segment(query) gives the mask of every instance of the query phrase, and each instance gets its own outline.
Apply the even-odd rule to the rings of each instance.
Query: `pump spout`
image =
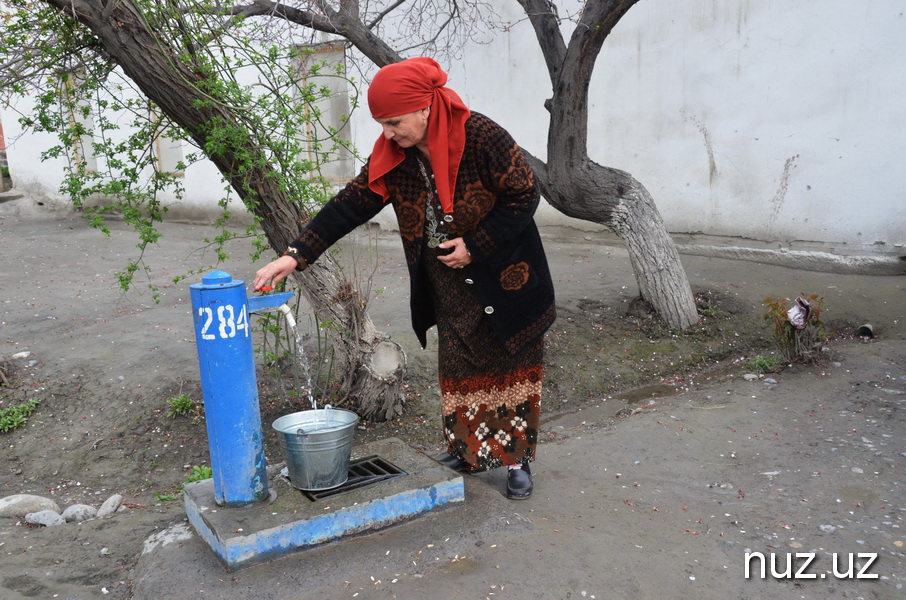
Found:
[[[284,317],[289,327],[294,332],[296,328],[296,322],[293,315],[290,307],[285,303],[277,307],[277,309]]]

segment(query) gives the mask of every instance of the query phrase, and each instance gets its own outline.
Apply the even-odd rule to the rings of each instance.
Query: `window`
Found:
[[[306,103],[310,118],[305,136],[307,148],[306,155],[301,157],[320,166],[320,173],[312,170],[312,177],[322,177],[330,181],[344,182],[354,176],[354,165],[352,153],[341,143],[337,143],[332,137],[347,140],[351,139],[349,116],[349,86],[346,76],[345,50],[343,44],[336,42],[327,42],[304,47],[299,67],[302,80],[301,85],[314,91],[316,99]],[[300,89],[300,102],[302,94]]]
[[[181,164],[184,159],[183,143],[179,140],[175,140],[165,135],[161,128],[157,127],[153,142],[153,150],[156,161],[156,169],[160,172],[169,174],[176,177],[184,177],[184,172]],[[150,111],[150,118],[155,124],[159,124],[159,117],[153,106]]]
[[[91,106],[86,98],[79,92],[77,82],[80,78],[80,73],[70,73],[71,78],[64,79],[61,85],[60,92],[62,115],[66,121],[72,134],[72,157],[75,168],[82,172],[97,172],[97,159],[94,152],[94,123]]]

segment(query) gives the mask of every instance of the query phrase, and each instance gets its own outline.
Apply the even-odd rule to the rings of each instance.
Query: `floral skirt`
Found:
[[[462,271],[447,267],[437,259],[437,251],[428,249],[425,256],[427,274],[433,285],[439,342],[439,375],[444,434],[450,453],[462,459],[477,471],[534,460],[540,423],[540,407],[543,373],[543,339],[539,339],[518,355],[512,355],[494,332]]]

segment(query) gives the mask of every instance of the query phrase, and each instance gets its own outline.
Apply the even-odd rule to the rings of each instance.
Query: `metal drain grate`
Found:
[[[375,455],[351,461],[349,467],[349,478],[344,484],[327,490],[311,491],[301,491],[304,495],[313,501],[329,497],[376,483],[407,475],[407,473],[383,458]]]

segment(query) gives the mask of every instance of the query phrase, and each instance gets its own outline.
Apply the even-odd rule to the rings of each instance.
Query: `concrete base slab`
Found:
[[[272,500],[238,508],[217,506],[214,501],[213,479],[187,484],[184,489],[185,508],[190,523],[229,570],[269,560],[346,536],[382,528],[454,502],[463,502],[465,494],[462,476],[440,465],[429,457],[419,453],[397,438],[390,438],[353,448],[353,458],[377,455],[408,474],[313,501],[280,477],[269,479]]]

